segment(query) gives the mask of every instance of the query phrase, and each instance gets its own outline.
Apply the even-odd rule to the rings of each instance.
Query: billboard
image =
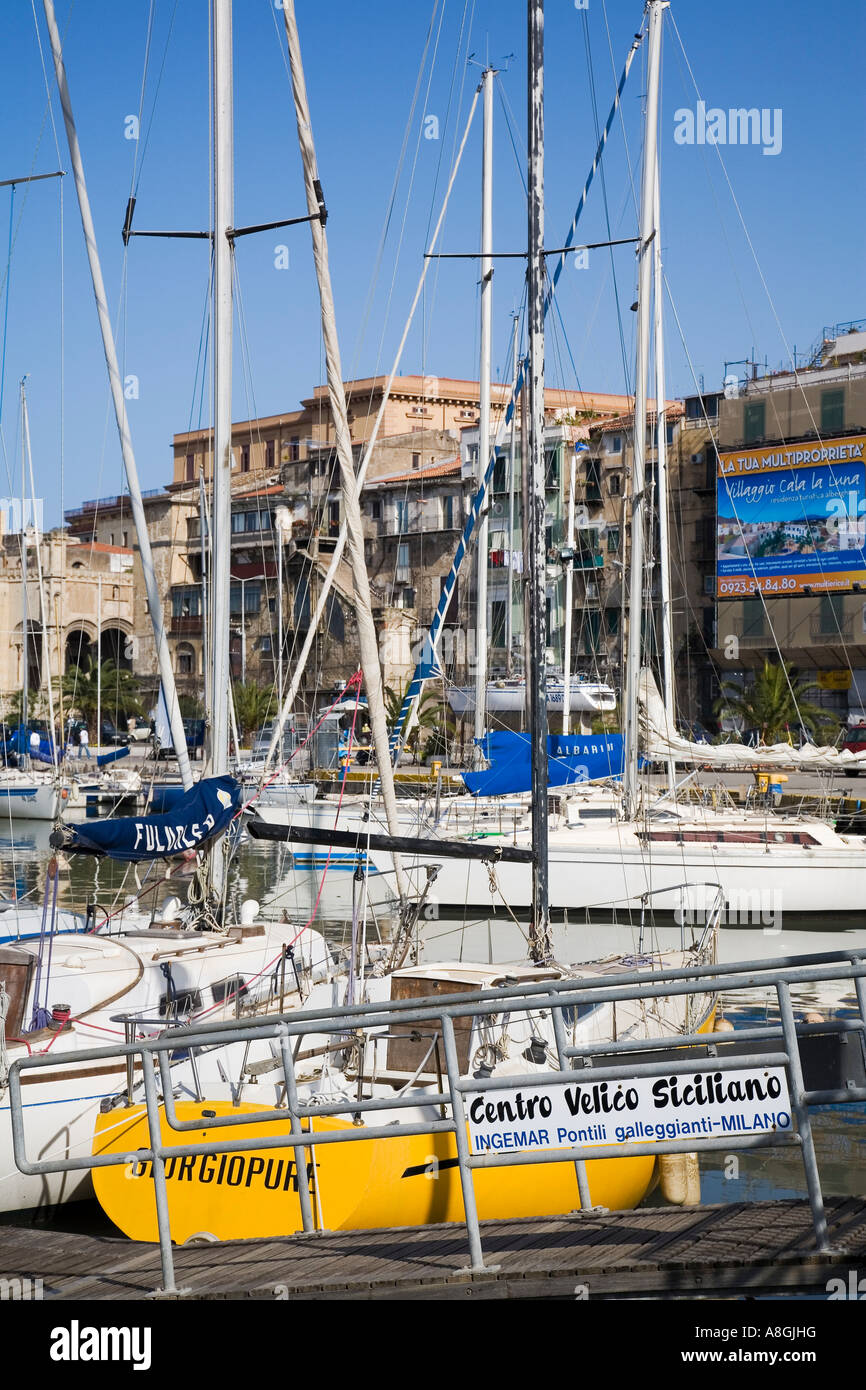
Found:
[[[824,443],[820,441],[743,449],[719,454],[717,477],[717,598],[740,597],[760,592],[779,595],[851,589],[854,584],[866,584],[866,434]]]

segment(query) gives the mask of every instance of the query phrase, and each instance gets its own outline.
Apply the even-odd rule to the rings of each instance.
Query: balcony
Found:
[[[812,616],[810,623],[810,636],[813,642],[831,645],[835,644],[842,640],[850,640],[853,635],[853,626],[854,618],[852,614],[838,616],[838,620],[821,614]]]
[[[202,615],[172,616],[170,624],[170,635],[174,637],[189,636],[201,636],[203,628]]]

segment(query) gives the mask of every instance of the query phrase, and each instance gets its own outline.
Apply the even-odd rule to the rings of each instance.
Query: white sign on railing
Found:
[[[785,1070],[781,1067],[708,1072],[599,1082],[589,1078],[584,1082],[492,1091],[465,1097],[473,1154],[592,1146],[657,1143],[689,1137],[700,1138],[765,1134],[792,1130],[792,1117]]]

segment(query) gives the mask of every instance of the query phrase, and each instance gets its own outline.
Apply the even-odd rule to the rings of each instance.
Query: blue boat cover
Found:
[[[54,765],[54,741],[38,731],[39,737],[38,747],[31,743],[31,730],[19,724],[2,746],[6,754],[13,752],[20,757],[29,756],[32,760]],[[62,747],[57,754],[61,760],[64,756],[66,749]]]
[[[129,756],[130,750],[128,746],[122,746],[111,750],[107,753],[98,755],[96,760],[99,767],[106,766],[122,758]]]
[[[599,735],[548,735],[548,786],[555,787],[609,777],[621,777],[623,769],[623,738],[621,734]],[[462,774],[466,787],[474,795],[494,795],[513,794],[531,789],[530,735],[500,730],[489,733],[478,742],[491,766],[483,771]]]
[[[200,848],[227,828],[241,805],[241,786],[231,776],[224,776],[200,781],[179,800],[169,814],[90,821],[66,827],[65,849],[95,852],[117,860],[138,861],[177,855]]]

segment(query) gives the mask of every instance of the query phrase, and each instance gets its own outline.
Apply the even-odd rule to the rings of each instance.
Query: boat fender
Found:
[[[259,902],[253,899],[247,899],[242,903],[240,913],[240,920],[242,925],[251,925],[255,923],[260,911],[260,906]]]
[[[723,1017],[718,1017],[715,1022],[713,1031],[718,1033],[725,1032],[734,1032],[734,1026],[732,1022]]]
[[[659,1187],[662,1197],[671,1204],[685,1206],[695,1206],[700,1204],[700,1179],[698,1157],[694,1152],[685,1154],[663,1154],[658,1157]]]

